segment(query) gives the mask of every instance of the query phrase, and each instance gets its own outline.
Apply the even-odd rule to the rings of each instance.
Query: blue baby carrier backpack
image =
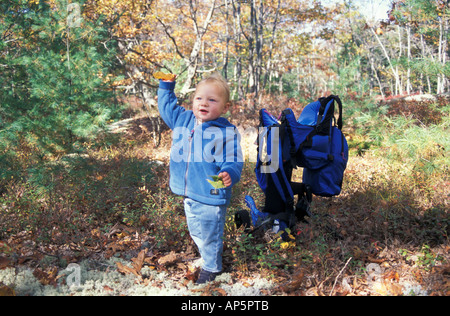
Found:
[[[244,225],[249,229],[252,224],[255,228],[271,226],[275,232],[284,230],[288,227],[293,227],[297,221],[303,221],[306,215],[311,217],[310,206],[313,195],[328,197],[339,195],[342,187],[344,171],[347,165],[348,155],[348,146],[342,130],[342,103],[338,96],[330,95],[307,105],[297,120],[291,108],[285,109],[281,114],[279,120],[264,109],[260,110],[260,132],[258,138],[258,157],[255,172],[258,183],[265,195],[265,204],[262,210],[258,210],[252,197],[247,195],[244,200],[251,211],[242,210],[236,213],[235,218],[237,226]],[[293,168],[303,167],[303,177],[301,183],[291,181]],[[338,118],[335,117],[336,103],[338,107]]]

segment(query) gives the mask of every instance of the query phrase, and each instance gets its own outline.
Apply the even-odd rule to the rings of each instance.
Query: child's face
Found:
[[[199,121],[204,122],[214,120],[220,117],[221,115],[226,113],[229,107],[229,103],[225,100],[225,93],[221,87],[216,84],[212,83],[204,83],[197,87],[193,102],[193,111],[195,116]]]

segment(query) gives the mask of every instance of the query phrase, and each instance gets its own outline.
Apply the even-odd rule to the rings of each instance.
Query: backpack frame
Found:
[[[255,172],[258,183],[265,195],[265,203],[263,209],[259,212],[250,196],[246,196],[246,202],[250,210],[250,216],[246,210],[237,211],[235,218],[237,226],[244,225],[249,228],[252,223],[255,228],[281,222],[285,223],[287,227],[292,227],[298,221],[303,221],[305,216],[311,217],[310,206],[312,199],[312,195],[329,197],[339,195],[342,187],[344,171],[348,160],[348,144],[342,132],[342,103],[338,96],[330,95],[309,104],[304,108],[298,120],[290,108],[285,109],[277,119],[265,109],[261,109],[259,113],[260,119],[258,141],[258,154]],[[301,183],[291,181],[293,169],[298,167],[303,167],[303,178]],[[338,106],[338,119],[335,118],[336,102]],[[265,220],[258,220],[259,216]]]

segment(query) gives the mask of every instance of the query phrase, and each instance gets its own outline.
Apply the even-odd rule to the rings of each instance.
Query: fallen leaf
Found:
[[[45,271],[41,269],[37,268],[33,271],[33,275],[37,278],[42,285],[56,285],[57,272],[57,268],[56,267],[52,267],[50,268],[49,268]]]
[[[394,271],[389,271],[391,272],[387,272],[384,276],[384,279],[391,281],[394,281],[399,282],[399,277],[400,279],[398,272]]]
[[[380,264],[384,262],[385,261],[387,260],[385,259],[379,259],[372,257],[369,255],[367,259],[368,261],[372,263],[376,263]]]
[[[130,235],[126,232],[124,231],[119,233],[116,235],[119,239],[122,239]]]
[[[200,272],[200,268],[189,268],[185,274],[185,276],[184,276],[187,280],[195,282],[197,279]]]
[[[135,275],[135,276],[139,277],[140,275],[135,269],[128,266],[121,264],[123,263],[117,262],[116,263],[118,272],[125,274],[130,274],[130,273]]]
[[[0,284],[0,297],[9,297],[16,296],[15,291],[11,288],[1,283]]]
[[[158,264],[166,266],[174,264],[179,260],[179,258],[176,254],[175,251],[173,251],[169,253],[169,254],[158,259]]]
[[[304,276],[304,272],[301,270],[299,270],[293,275],[291,280],[288,282],[280,286],[280,290],[287,293],[295,291],[299,289],[303,281]]]
[[[449,275],[450,273],[450,265],[445,265],[441,266],[436,266],[432,268],[432,272],[436,273],[440,273],[444,275]]]
[[[353,257],[356,259],[360,259],[364,256],[364,252],[358,247],[357,246],[353,246]]]
[[[389,288],[389,290],[390,294],[395,296],[399,296],[403,295],[403,288],[400,284],[394,283],[390,283]]]
[[[134,262],[132,264],[136,272],[140,272],[144,263],[145,256],[146,250],[144,249],[142,250],[141,250],[137,257],[130,259]]]
[[[4,257],[0,257],[0,270],[4,269],[10,266],[11,260],[8,258]]]
[[[144,215],[142,215],[139,220],[141,225],[145,225],[149,220],[148,217],[147,217]]]

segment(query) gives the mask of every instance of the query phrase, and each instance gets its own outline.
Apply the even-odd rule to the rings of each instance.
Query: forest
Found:
[[[450,3],[446,0],[189,0],[1,0],[0,11],[0,296],[83,295],[158,295],[365,296],[450,295],[450,252],[449,233],[450,177],[450,64],[449,41]],[[158,80],[152,75],[159,71],[177,75],[176,93],[180,104],[189,110],[196,84],[211,73],[220,73],[230,85],[232,105],[225,117],[240,130],[245,160],[241,181],[234,187],[225,229],[224,272],[220,279],[203,287],[192,285],[199,270],[192,263],[200,256],[188,232],[182,198],[171,193],[169,186],[169,155],[172,133],[161,119],[157,107]],[[234,224],[234,214],[245,207],[244,196],[251,195],[259,205],[265,201],[254,174],[259,109],[265,108],[275,115],[290,107],[298,117],[305,105],[330,94],[339,95],[343,105],[343,132],[349,144],[350,155],[341,194],[332,198],[314,197],[307,223],[298,223],[287,241],[269,233],[248,234]],[[381,17],[370,15],[381,3],[387,6]],[[295,171],[294,178],[301,181],[301,169]]]

